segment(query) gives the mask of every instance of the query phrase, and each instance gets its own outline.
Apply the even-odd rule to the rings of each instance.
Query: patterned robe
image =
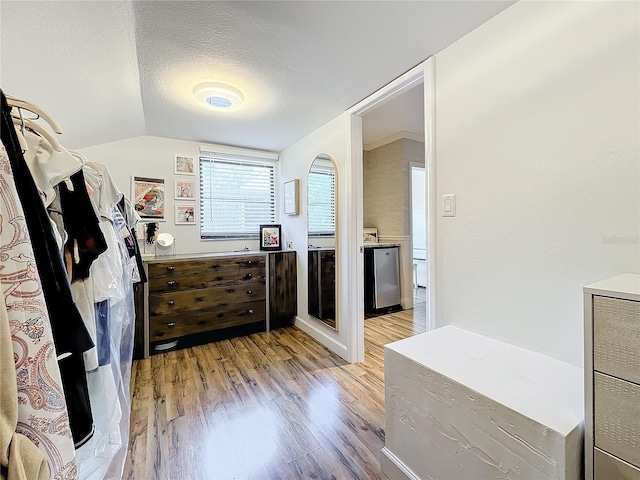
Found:
[[[71,480],[79,478],[65,400],[48,314],[22,206],[19,201],[11,168],[4,145],[0,149],[0,284],[6,305],[13,346],[18,392],[18,423],[16,431],[30,439],[46,456],[52,480]]]

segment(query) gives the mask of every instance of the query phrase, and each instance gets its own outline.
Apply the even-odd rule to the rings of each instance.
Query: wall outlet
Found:
[[[292,250],[293,248],[293,242],[291,241],[287,241],[287,250]]]

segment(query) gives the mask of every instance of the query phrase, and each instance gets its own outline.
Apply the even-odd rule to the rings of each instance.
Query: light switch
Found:
[[[447,194],[442,196],[442,217],[456,217],[456,194]]]

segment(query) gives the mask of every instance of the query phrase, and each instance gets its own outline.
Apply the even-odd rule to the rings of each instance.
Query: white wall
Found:
[[[640,272],[639,87],[639,2],[532,2],[520,1],[436,56],[436,150],[437,194],[457,193],[457,218],[437,218],[437,324],[453,324],[582,366],[582,286],[622,272]]]
[[[289,147],[280,154],[281,180],[285,182],[296,178],[300,179],[300,214],[296,216],[282,216],[283,235],[286,241],[293,241],[293,247],[298,253],[298,317],[295,324],[342,357],[346,358],[346,343],[350,330],[347,303],[354,300],[346,296],[348,278],[347,273],[347,227],[350,215],[346,192],[349,187],[347,182],[346,141],[345,115],[341,115],[306,137]],[[307,211],[306,206],[308,173],[312,162],[321,152],[329,155],[335,161],[337,180],[336,231],[336,272],[337,292],[336,305],[338,328],[337,332],[327,326],[323,322],[308,316],[307,253]]]
[[[201,253],[238,250],[246,246],[255,251],[259,248],[258,240],[200,240],[199,217],[199,206],[197,198],[197,225],[174,225],[174,208],[175,204],[186,205],[195,202],[175,201],[173,193],[175,179],[194,179],[197,185],[198,177],[174,175],[173,170],[174,154],[182,154],[199,158],[201,143],[149,136],[141,136],[80,149],[88,160],[106,165],[119,188],[130,199],[132,176],[138,176],[164,179],[166,196],[165,221],[159,223],[159,231],[174,234],[177,253]],[[153,253],[153,247],[146,251]]]

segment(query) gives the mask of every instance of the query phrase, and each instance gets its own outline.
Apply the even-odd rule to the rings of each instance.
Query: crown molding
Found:
[[[407,139],[416,141],[424,143],[425,139],[424,134],[419,134],[410,132],[402,131],[372,143],[363,145],[363,150],[368,151],[372,150],[401,139]]]

